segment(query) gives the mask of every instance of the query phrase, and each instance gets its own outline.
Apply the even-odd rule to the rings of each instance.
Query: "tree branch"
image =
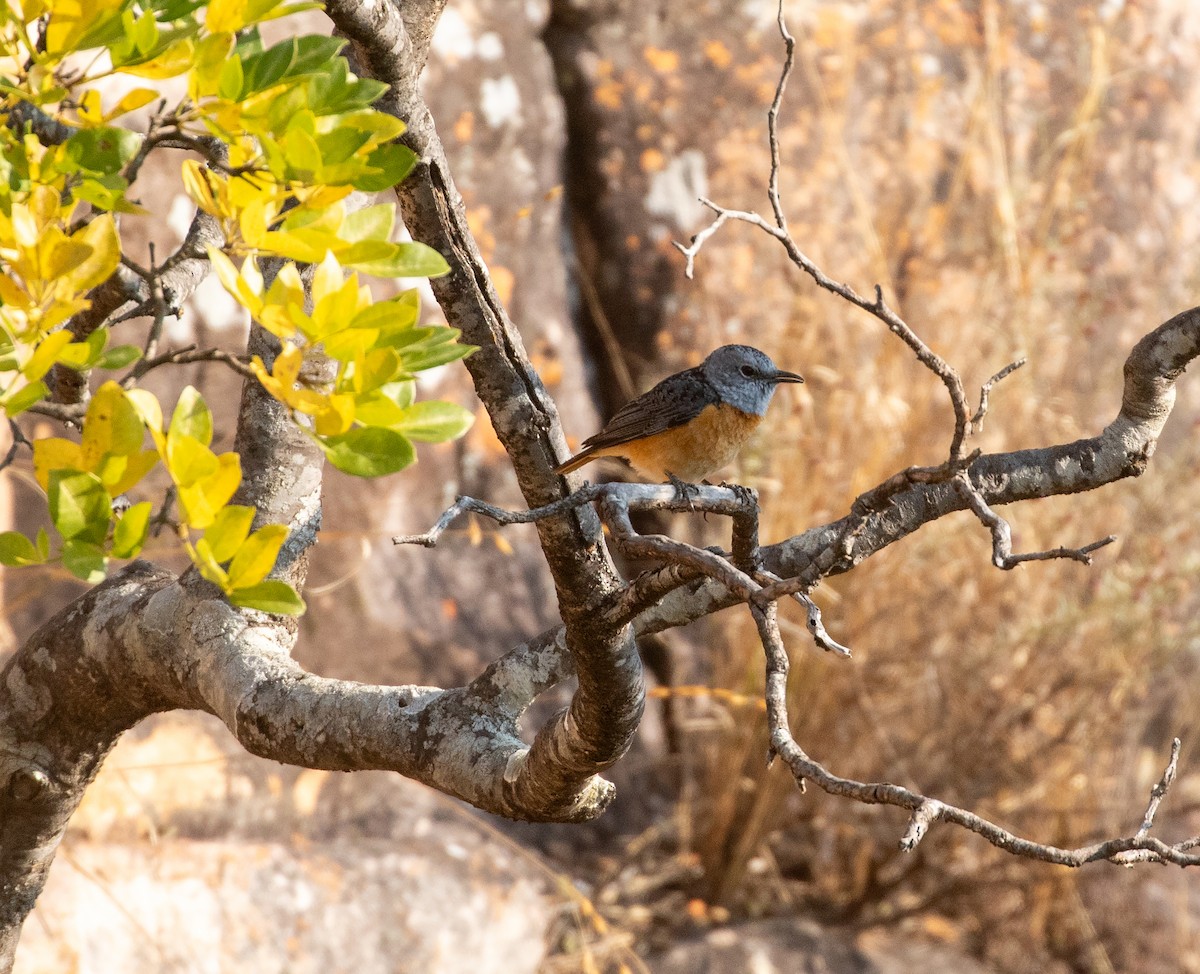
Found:
[[[479,351],[465,361],[476,390],[511,461],[525,501],[532,508],[551,503],[563,497],[565,480],[553,473],[554,466],[568,455],[556,408],[530,364],[520,336],[500,302],[473,237],[433,119],[421,95],[418,78],[443,0],[402,4],[367,4],[357,0],[331,0],[325,9],[340,33],[349,38],[361,73],[385,82],[391,87],[377,106],[405,121],[408,128],[401,141],[414,151],[421,163],[396,190],[405,222],[413,237],[441,252],[452,272],[431,282],[436,297],[447,317]],[[593,608],[614,596],[622,586],[603,541],[594,511],[577,505],[557,517],[537,521],[541,547],[555,583],[560,612],[579,685],[568,712],[553,719],[536,737],[527,759],[516,771],[515,790],[530,802],[574,804],[592,775],[613,764],[627,749],[645,708],[640,659],[630,629],[597,615]]]

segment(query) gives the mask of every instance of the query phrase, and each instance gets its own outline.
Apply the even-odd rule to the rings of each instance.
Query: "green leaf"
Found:
[[[400,368],[400,357],[393,348],[378,348],[372,350],[355,362],[355,370],[353,378],[354,392],[365,393],[380,387],[394,380]]]
[[[267,580],[252,586],[234,590],[228,597],[231,603],[240,607],[254,609],[278,615],[297,616],[303,613],[306,608],[304,601],[289,584],[280,580]]]
[[[340,470],[355,476],[366,477],[375,477],[395,472],[409,466],[415,459],[415,452],[410,441],[401,434],[389,429],[377,427],[359,427],[337,436],[316,439],[332,464]]]
[[[307,173],[315,173],[321,166],[322,160],[319,146],[313,137],[301,129],[297,128],[287,133],[282,142],[286,162],[292,171]]]
[[[393,427],[403,421],[406,408],[413,402],[413,387],[416,383],[410,381],[390,383],[372,392],[355,398],[355,419],[364,426]]]
[[[65,544],[62,551],[62,561],[65,568],[73,575],[89,583],[94,584],[104,580],[106,573],[106,559],[103,549],[98,544],[78,539],[74,539]]]
[[[411,405],[402,411],[401,421],[391,424],[392,428],[415,440],[429,442],[442,442],[460,437],[470,428],[474,421],[474,415],[462,406],[444,401],[423,401]]]
[[[295,79],[324,70],[328,70],[333,59],[345,44],[345,40],[315,35],[307,35],[282,41],[263,52],[246,58],[244,65],[244,83],[242,97],[263,91],[287,79]]]
[[[337,128],[330,132],[319,134],[317,139],[325,166],[343,164],[353,159],[356,171],[361,170],[366,160],[355,158],[361,148],[370,141],[370,134],[362,131]]]
[[[414,373],[426,370],[464,358],[476,350],[476,346],[451,343],[445,343],[426,348],[419,348],[414,350],[404,349],[402,353],[402,360],[404,368]]]
[[[16,416],[49,394],[48,388],[43,381],[39,380],[25,386],[5,401],[4,408],[6,415],[11,418]]]
[[[228,571],[230,588],[235,589],[252,587],[262,581],[274,566],[280,549],[287,537],[289,531],[285,525],[272,524],[264,526],[256,531],[245,540],[230,563]]]
[[[390,257],[350,265],[356,269],[375,276],[388,277],[437,277],[449,273],[449,265],[439,253],[426,245],[418,242],[395,243]]]
[[[217,514],[212,524],[206,529],[202,540],[206,542],[213,557],[219,563],[227,562],[234,556],[245,541],[252,525],[255,510],[253,506],[227,505]]]
[[[364,192],[379,192],[389,190],[404,180],[415,166],[418,160],[416,154],[405,146],[396,143],[379,146],[367,156],[366,165],[370,168],[363,175],[353,180],[352,185],[357,189]]]
[[[112,174],[86,178],[71,187],[71,194],[76,199],[89,203],[97,209],[112,212],[136,214],[145,214],[145,210],[127,199],[124,194],[128,188],[128,181],[119,175]]]
[[[31,541],[21,533],[13,531],[6,531],[0,534],[0,565],[15,567],[41,563],[44,559]]]
[[[168,431],[170,437],[181,435],[191,437],[207,448],[211,443],[213,426],[211,413],[200,394],[194,387],[188,386],[181,393],[173,414]]]
[[[159,33],[153,12],[147,9],[136,21],[133,30],[130,35],[138,52],[143,55],[154,49],[158,41]]]
[[[141,144],[141,135],[126,129],[108,126],[79,130],[64,143],[66,157],[80,172],[97,175],[117,174],[136,153]]]
[[[111,498],[98,477],[89,473],[61,469],[50,472],[48,493],[49,509],[52,522],[64,538],[101,544],[106,537],[112,512]]]
[[[102,355],[95,364],[98,369],[115,370],[124,368],[142,358],[142,349],[134,345],[126,344],[111,348]]]
[[[49,555],[49,537],[44,527],[40,527],[36,536],[36,545],[40,560],[45,561]]]
[[[263,48],[260,29],[257,24],[238,32],[236,39],[235,52],[241,59],[245,60],[261,53]],[[197,0],[197,5],[201,7],[206,0]]]
[[[407,297],[414,293],[415,289],[403,294],[394,299],[378,301],[356,313],[347,327],[352,328],[376,328],[386,332],[410,330],[416,323],[419,311],[419,298],[411,300]]]
[[[393,229],[395,214],[394,206],[389,204],[379,204],[354,211],[346,216],[342,223],[339,236],[348,242],[369,241],[387,241]]]
[[[73,369],[80,370],[90,368],[102,355],[108,339],[108,328],[99,328],[93,331],[83,342],[72,342],[65,346],[58,358],[59,363]]]
[[[231,101],[239,101],[243,96],[244,90],[243,61],[235,55],[227,60],[220,73],[218,81],[218,96]]]
[[[133,504],[122,516],[118,522],[114,531],[112,554],[116,557],[125,559],[135,557],[144,545],[148,535],[150,515],[153,506],[150,501]]]

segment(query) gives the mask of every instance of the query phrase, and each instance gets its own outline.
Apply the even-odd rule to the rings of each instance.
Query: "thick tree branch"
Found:
[[[419,165],[397,190],[405,222],[413,237],[437,249],[449,262],[451,273],[430,283],[447,318],[478,351],[466,360],[475,388],[512,463],[521,490],[530,508],[548,504],[563,496],[564,481],[552,469],[568,453],[555,406],[529,362],[520,335],[502,307],[472,235],[434,121],[420,93],[418,78],[442,3],[368,4],[353,0],[331,0],[326,11],[340,32],[350,39],[359,71],[392,86],[378,106],[404,120],[409,128],[401,140],[419,156]],[[516,790],[530,801],[575,804],[578,789],[593,789],[588,778],[614,763],[627,749],[645,706],[640,662],[630,628],[612,624],[593,610],[620,590],[621,583],[605,547],[593,510],[575,506],[561,516],[536,523],[542,548],[554,581],[579,686],[567,713],[557,717],[537,735],[526,762],[517,769]]]

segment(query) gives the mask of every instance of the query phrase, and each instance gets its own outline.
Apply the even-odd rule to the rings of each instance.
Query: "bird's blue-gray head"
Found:
[[[765,416],[777,383],[801,383],[805,380],[800,375],[777,368],[770,358],[760,350],[746,345],[727,345],[714,350],[703,362],[701,368],[705,377],[718,392],[724,402],[745,412]]]

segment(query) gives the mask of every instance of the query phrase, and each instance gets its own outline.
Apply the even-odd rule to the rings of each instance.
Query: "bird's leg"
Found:
[[[665,471],[669,482],[675,490],[677,498],[681,501],[687,503],[692,510],[695,511],[693,501],[699,492],[699,487],[695,484],[686,482],[670,471]]]

